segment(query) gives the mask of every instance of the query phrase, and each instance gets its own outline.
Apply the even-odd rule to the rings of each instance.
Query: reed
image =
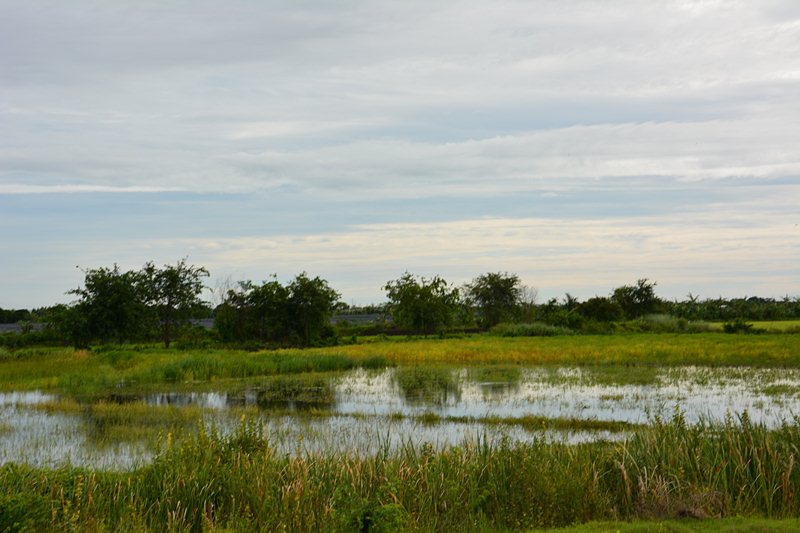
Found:
[[[243,419],[235,432],[223,434],[203,424],[178,439],[169,433],[162,436],[154,462],[128,472],[108,472],[65,467],[53,470],[11,465],[0,467],[0,530],[40,529],[94,531],[497,531],[563,526],[598,520],[664,519],[684,517],[715,518],[740,515],[773,518],[798,517],[800,477],[796,463],[800,429],[794,422],[772,431],[748,420],[747,415],[718,424],[688,424],[679,412],[667,420],[655,420],[651,426],[633,430],[629,438],[623,442],[571,445],[540,440],[524,444],[492,443],[479,439],[438,451],[429,445],[414,446],[409,443],[394,451],[383,445],[376,454],[302,452],[293,456],[275,453],[262,422]]]
[[[0,360],[0,390],[60,390],[76,395],[91,395],[111,389],[206,383],[222,380],[236,380],[314,372],[336,372],[357,368],[383,368],[389,366],[436,365],[512,365],[654,367],[692,365],[707,366],[800,367],[800,336],[786,334],[730,335],[703,333],[693,335],[638,333],[634,334],[539,337],[505,337],[482,335],[443,339],[392,339],[328,348],[299,349],[252,352],[218,349],[196,350],[167,350],[154,346],[101,347],[88,351],[52,348],[10,352]],[[650,373],[643,370],[642,379]]]

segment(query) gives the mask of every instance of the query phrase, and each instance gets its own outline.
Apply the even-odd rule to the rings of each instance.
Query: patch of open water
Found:
[[[217,425],[221,431],[231,431],[239,424],[233,408],[248,407],[265,421],[271,443],[281,454],[329,450],[371,454],[383,448],[428,443],[438,447],[478,440],[529,441],[536,438],[574,442],[621,437],[618,433],[590,431],[541,431],[517,425],[481,423],[485,417],[504,418],[541,417],[645,423],[654,416],[669,417],[678,408],[688,420],[720,420],[747,412],[751,420],[774,427],[800,414],[800,370],[686,367],[654,370],[652,379],[641,383],[625,383],[624,368],[615,376],[598,376],[596,370],[577,368],[516,368],[482,377],[471,369],[440,369],[430,375],[424,370],[412,374],[402,367],[377,371],[356,370],[332,377],[328,387],[290,388],[290,397],[281,398],[258,387],[243,390],[187,393],[167,392],[134,397],[115,394],[113,402],[137,401],[155,407],[201,407],[203,423]],[[102,468],[126,469],[150,460],[153,448],[141,440],[98,442],[90,437],[87,413],[36,408],[41,404],[58,401],[58,396],[33,392],[0,393],[0,463],[19,462],[37,465],[56,465],[65,462]],[[303,417],[303,411],[313,406],[316,415]]]

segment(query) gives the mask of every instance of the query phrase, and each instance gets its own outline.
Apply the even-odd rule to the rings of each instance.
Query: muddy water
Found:
[[[197,393],[170,392],[137,396],[116,395],[109,400],[117,403],[138,402],[158,408],[195,409],[203,422],[227,431],[236,426],[243,407],[265,420],[271,442],[282,454],[324,450],[371,453],[384,448],[431,443],[435,448],[477,439],[521,441],[545,438],[572,442],[623,437],[608,432],[531,430],[512,424],[483,424],[481,419],[531,416],[644,423],[656,416],[668,417],[679,408],[689,420],[719,420],[747,412],[751,419],[774,427],[800,413],[800,371],[784,370],[686,368],[653,370],[651,375],[630,380],[622,368],[611,373],[575,368],[511,368],[455,369],[400,368],[377,371],[358,370],[329,378],[265,383],[245,389]],[[21,462],[37,465],[77,464],[106,468],[129,468],[152,458],[152,440],[119,438],[101,441],[91,435],[93,422],[85,409],[41,408],[58,401],[56,396],[33,392],[0,393],[0,463]]]

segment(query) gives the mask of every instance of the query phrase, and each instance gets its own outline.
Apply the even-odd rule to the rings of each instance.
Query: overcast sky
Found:
[[[570,292],[583,300],[644,277],[658,282],[657,293],[667,298],[800,295],[800,8],[798,0],[427,1],[82,1],[0,0],[0,308],[29,308],[71,301],[65,292],[82,284],[82,268],[109,266],[137,269],[150,260],[163,265],[184,258],[211,271],[210,287],[237,280],[289,279],[301,271],[326,278],[348,304],[383,301],[382,285],[405,272],[441,276],[458,285],[486,271],[509,271],[539,290],[540,300]]]

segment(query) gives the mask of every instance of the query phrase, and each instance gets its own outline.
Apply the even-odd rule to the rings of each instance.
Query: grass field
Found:
[[[76,351],[71,349],[35,348],[0,352],[0,390],[59,390],[77,393],[88,393],[118,387],[200,384],[222,380],[235,380],[284,374],[346,370],[356,367],[379,368],[389,365],[440,364],[479,365],[511,364],[577,366],[678,366],[683,365],[777,367],[800,367],[800,335],[776,334],[749,335],[699,334],[648,334],[596,336],[532,337],[507,338],[484,335],[466,336],[461,338],[368,340],[355,344],[328,348],[281,350],[266,352],[249,352],[219,349],[195,350],[166,350],[157,346],[109,346],[89,351]]]

